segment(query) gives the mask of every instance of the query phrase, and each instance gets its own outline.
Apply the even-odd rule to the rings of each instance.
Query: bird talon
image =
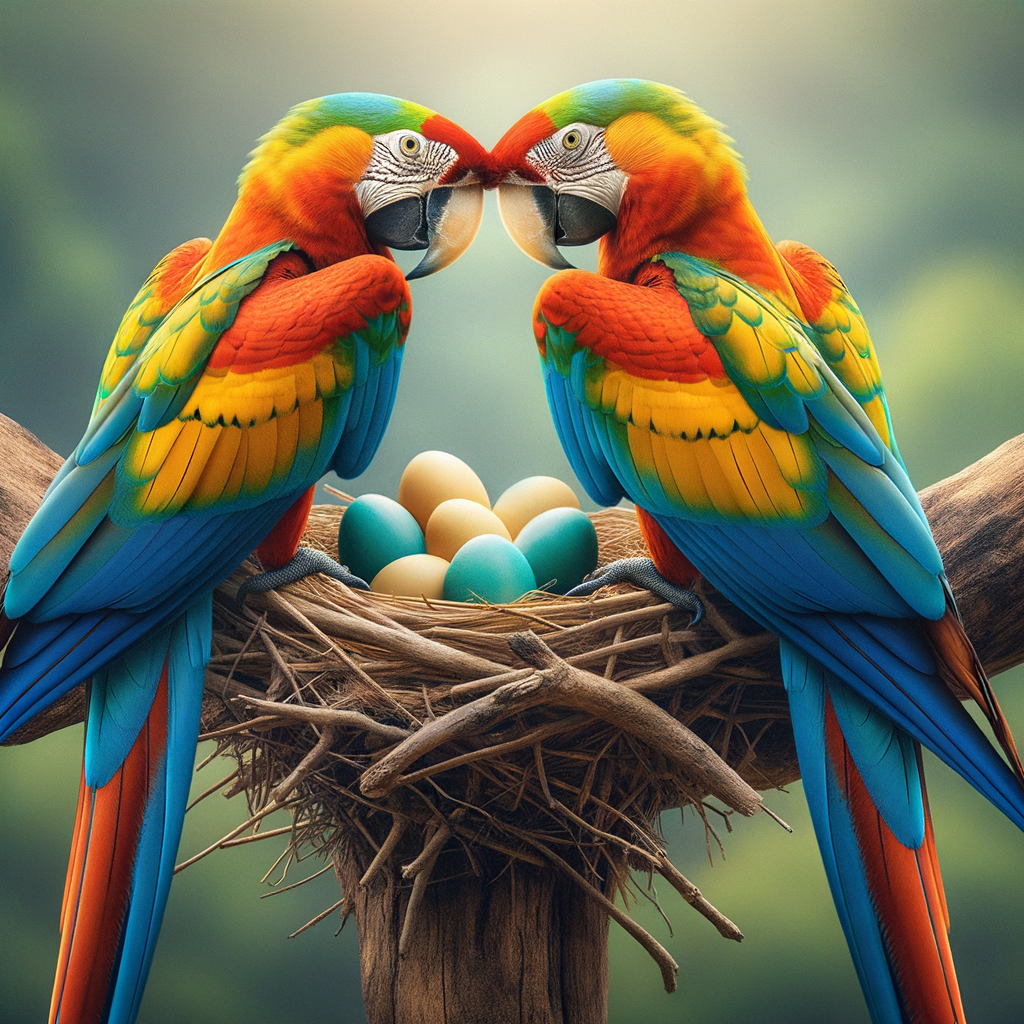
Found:
[[[246,598],[252,593],[274,590],[289,583],[293,583],[312,575],[319,573],[329,576],[354,589],[369,591],[369,586],[365,580],[349,572],[348,567],[341,565],[324,553],[307,547],[299,547],[291,561],[279,568],[255,574],[244,580],[237,590],[236,599],[239,609],[243,609]]]
[[[659,573],[652,559],[636,557],[617,560],[595,570],[580,584],[565,594],[570,597],[581,597],[590,595],[605,586],[623,582],[645,589],[677,607],[689,611],[691,615],[690,626],[696,625],[704,617],[704,607],[699,597],[692,591],[676,586]]]

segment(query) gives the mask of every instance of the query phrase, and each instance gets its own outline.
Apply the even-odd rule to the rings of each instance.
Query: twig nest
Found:
[[[623,584],[581,600],[536,593],[511,604],[471,604],[352,591],[322,576],[249,600],[244,614],[236,609],[232,592],[248,568],[218,591],[209,688],[223,697],[205,708],[204,730],[239,760],[238,780],[255,814],[272,798],[292,808],[295,842],[341,858],[358,853],[376,871],[396,878],[411,849],[423,851],[422,870],[498,872],[515,860],[560,871],[592,891],[608,914],[616,890],[628,897],[631,867],[660,873],[725,935],[737,938],[739,931],[671,867],[658,831],[658,815],[666,809],[690,807],[710,832],[714,815],[751,814],[761,805],[757,791],[783,785],[798,777],[785,693],[777,677],[776,640],[705,590],[706,621],[691,629],[688,613]],[[646,553],[634,515],[624,509],[593,513],[601,563]],[[304,542],[335,556],[340,507],[314,508]],[[658,960],[658,952],[631,922],[627,927]],[[397,827],[403,838],[397,852],[384,853]]]

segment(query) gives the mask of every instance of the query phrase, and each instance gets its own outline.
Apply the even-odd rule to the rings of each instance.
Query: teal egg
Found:
[[[536,587],[536,582],[528,561],[521,551],[509,541],[497,535],[488,534],[475,537],[466,542],[455,554],[445,576],[444,585],[444,599],[456,601],[470,601],[481,600],[493,603],[512,603]]]
[[[351,572],[367,581],[371,581],[384,566],[397,559],[408,555],[425,553],[425,544],[422,531],[413,516],[402,506],[388,497],[377,494],[366,494],[357,498],[347,507],[341,519],[338,538],[339,561],[348,566]]]
[[[551,509],[536,516],[523,527],[517,536],[515,546],[521,550],[530,564],[539,588],[562,594],[580,583],[598,564],[598,542],[594,527],[589,517],[579,509],[564,507]]]

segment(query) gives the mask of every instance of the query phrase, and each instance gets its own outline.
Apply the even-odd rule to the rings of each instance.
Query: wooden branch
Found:
[[[461,706],[425,725],[364,773],[359,786],[366,797],[383,798],[403,783],[402,772],[417,759],[445,743],[480,732],[504,718],[541,704],[584,710],[640,738],[701,787],[744,815],[752,815],[760,808],[761,798],[703,740],[657,705],[631,689],[575,667],[558,658],[533,632],[512,634],[508,646],[539,671],[527,680],[505,684],[493,693]]]
[[[18,423],[0,413],[0,579],[5,578],[12,551],[25,526],[38,506],[47,487],[61,465],[63,460]]]
[[[319,740],[290,774],[271,791],[270,798],[272,803],[281,804],[327,755],[332,747],[335,737],[334,727],[329,726],[324,729]]]
[[[1024,435],[1017,436],[954,476],[926,488],[920,496],[938,546],[968,634],[990,676],[1024,662],[1024,630],[1019,626],[1024,615]]]

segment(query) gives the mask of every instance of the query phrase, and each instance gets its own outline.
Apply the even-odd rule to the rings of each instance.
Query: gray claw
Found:
[[[242,608],[248,595],[255,592],[263,592],[276,589],[286,584],[295,582],[317,573],[327,575],[354,589],[369,590],[369,585],[361,578],[349,572],[347,566],[343,566],[324,553],[307,547],[299,547],[291,561],[283,567],[255,574],[249,577],[239,586],[236,597],[238,608]]]
[[[704,614],[703,604],[695,593],[672,584],[659,573],[652,559],[639,557],[618,560],[596,570],[583,582],[565,594],[570,597],[580,597],[589,595],[607,585],[624,582],[646,589],[672,604],[691,613],[691,626],[700,622]]]

